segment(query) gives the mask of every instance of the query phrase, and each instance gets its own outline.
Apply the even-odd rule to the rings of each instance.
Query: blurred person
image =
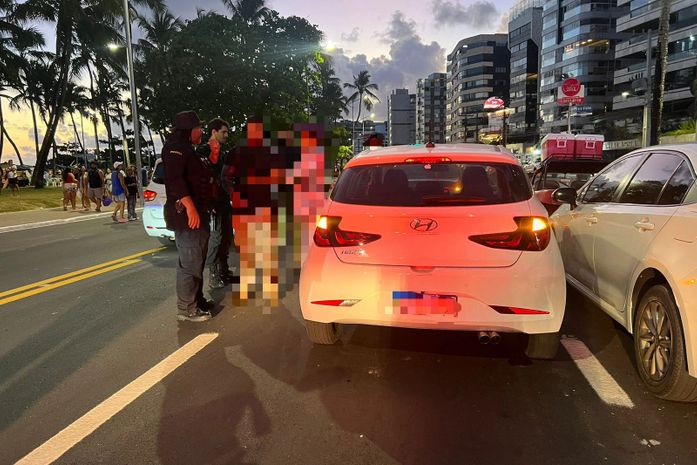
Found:
[[[165,186],[167,199],[163,210],[168,229],[175,231],[175,240],[179,258],[176,277],[177,307],[178,311],[177,317],[178,321],[204,322],[210,319],[213,302],[205,299],[203,295],[203,275],[210,234],[210,217],[214,201],[212,189],[213,179],[207,158],[198,154],[194,148],[201,143],[201,122],[195,111],[184,111],[175,115],[174,130],[163,147],[161,156],[165,171]]]
[[[99,169],[96,161],[92,161],[90,164],[90,168],[87,173],[87,184],[88,198],[90,201],[95,203],[97,212],[101,212],[102,201],[105,191],[104,189],[105,185],[105,176],[102,170]]]
[[[199,146],[196,151],[200,156],[208,159],[213,179],[213,212],[211,216],[211,229],[206,262],[209,269],[209,287],[213,289],[223,288],[226,283],[231,283],[234,279],[228,265],[230,247],[232,242],[232,209],[229,195],[221,183],[221,173],[227,157],[221,146],[226,143],[229,135],[229,124],[221,119],[214,119],[207,124],[210,135],[208,142]]]
[[[89,182],[87,170],[86,166],[82,166],[80,170],[80,175],[78,181],[78,187],[81,195],[81,199],[83,211],[90,211],[89,186]]]
[[[135,221],[138,219],[136,213],[136,204],[138,193],[138,181],[136,175],[136,167],[133,166],[129,166],[126,174],[125,181],[127,189],[128,221]]]
[[[63,171],[62,177],[63,183],[63,208],[66,212],[68,203],[70,203],[72,207],[72,210],[76,210],[76,201],[78,185],[77,184],[77,180],[73,174],[70,167],[66,167]]]
[[[114,170],[111,175],[111,185],[112,199],[115,205],[112,220],[118,223],[125,223],[129,221],[125,217],[125,209],[127,190],[125,179],[125,174],[122,169],[123,163],[118,161],[114,163]]]
[[[13,162],[13,160],[9,160],[6,172],[7,186],[12,192],[12,196],[16,196],[20,194],[19,188],[18,181],[17,169]]]

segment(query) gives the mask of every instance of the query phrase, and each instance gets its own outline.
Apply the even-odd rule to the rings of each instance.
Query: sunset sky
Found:
[[[461,39],[480,33],[490,33],[506,31],[506,15],[515,0],[505,0],[494,3],[487,0],[357,0],[347,1],[267,0],[267,5],[285,16],[298,16],[306,18],[324,32],[326,41],[334,44],[338,48],[333,52],[337,75],[344,82],[352,80],[352,75],[367,69],[379,86],[381,102],[374,109],[377,121],[386,119],[387,97],[392,89],[406,87],[414,92],[416,80],[434,72],[444,72],[446,56]],[[35,158],[31,117],[28,111],[14,112],[9,109],[7,102],[3,101],[6,127],[18,146],[25,163],[33,164]],[[173,14],[185,19],[195,17],[197,8],[226,12],[220,0],[165,0]],[[60,125],[57,137],[58,142],[74,140],[72,128],[68,117],[66,125]],[[42,23],[39,28],[46,34],[47,49],[53,49],[55,38],[52,33],[52,25]],[[85,119],[86,144],[88,148],[94,147],[93,130]],[[6,141],[1,160],[17,159],[11,146]],[[102,125],[100,138],[107,138]],[[80,122],[77,116],[78,131]]]

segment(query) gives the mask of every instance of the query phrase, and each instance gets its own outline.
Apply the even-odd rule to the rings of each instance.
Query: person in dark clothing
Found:
[[[90,168],[88,171],[88,196],[90,200],[95,203],[97,212],[101,212],[102,200],[104,196],[105,178],[103,171],[98,168],[97,162],[93,160],[90,164]]]
[[[165,172],[166,201],[164,211],[167,228],[174,231],[179,258],[176,281],[178,320],[183,321],[203,322],[211,318],[210,310],[214,304],[203,297],[203,274],[210,233],[210,213],[214,206],[213,183],[208,159],[196,153],[194,146],[201,143],[201,122],[194,111],[187,111],[176,114],[175,118],[174,131],[163,147],[162,156]]]
[[[134,166],[130,166],[127,170],[127,174],[125,178],[125,182],[127,187],[127,199],[128,217],[128,221],[135,221],[138,219],[136,213],[136,202],[138,194],[138,187],[136,175],[136,169]]]
[[[226,283],[232,283],[234,279],[228,265],[229,251],[232,241],[232,211],[230,197],[221,183],[221,174],[227,155],[220,147],[227,141],[229,134],[229,124],[221,119],[214,119],[207,124],[210,132],[210,138],[207,143],[200,145],[197,150],[200,156],[205,157],[209,160],[212,175],[214,179],[214,211],[211,217],[211,231],[206,262],[209,268],[209,286],[213,289],[218,289],[224,287]]]

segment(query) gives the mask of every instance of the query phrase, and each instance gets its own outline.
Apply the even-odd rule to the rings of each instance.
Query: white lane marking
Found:
[[[633,408],[634,404],[628,395],[607,371],[592,353],[588,347],[580,340],[566,337],[561,339],[562,344],[570,355],[579,369],[598,395],[606,404],[629,408]]]
[[[14,465],[47,465],[52,463],[118,413],[144,393],[186,362],[218,337],[218,333],[206,333],[198,336],[183,346],[139,377],[104,401],[20,460]]]
[[[60,219],[37,222],[14,225],[0,227],[0,234],[5,233],[28,230],[52,226],[74,223],[87,221],[110,216],[114,213],[111,211],[106,211],[101,213],[87,214],[82,216],[78,216]],[[138,207],[135,211],[142,211],[144,207]]]

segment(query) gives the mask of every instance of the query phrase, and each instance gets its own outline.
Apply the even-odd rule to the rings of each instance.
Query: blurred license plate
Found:
[[[459,309],[458,300],[455,295],[405,291],[395,291],[392,293],[393,313],[397,314],[424,315],[430,315],[434,314],[443,315],[449,314],[456,315]]]

